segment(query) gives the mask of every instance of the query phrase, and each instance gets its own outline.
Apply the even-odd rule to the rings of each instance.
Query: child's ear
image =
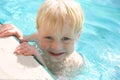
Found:
[[[81,32],[77,33],[76,40],[75,39],[76,43],[80,37],[80,33]]]
[[[77,39],[79,39],[80,35],[81,32],[80,31],[77,35]]]

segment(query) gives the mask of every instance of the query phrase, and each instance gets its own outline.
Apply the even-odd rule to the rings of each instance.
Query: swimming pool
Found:
[[[120,80],[120,22],[120,0],[105,0],[107,1],[99,0],[78,0],[81,4],[84,12],[85,18],[85,20],[81,36],[76,47],[76,50],[82,54],[85,60],[85,65],[83,71],[80,75],[75,77],[73,80]],[[3,23],[12,23],[16,25],[25,35],[28,35],[36,31],[35,28],[35,22],[37,11],[43,0],[35,0],[37,1],[31,0],[1,0],[0,3],[0,22]]]

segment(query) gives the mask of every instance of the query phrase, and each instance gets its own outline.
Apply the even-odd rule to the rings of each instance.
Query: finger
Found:
[[[3,28],[4,27],[0,28],[0,34],[6,32],[8,29],[9,31],[9,29],[5,27]]]
[[[26,48],[28,43],[26,42],[24,42],[20,44],[16,49],[17,50],[21,49]]]
[[[12,29],[11,30],[1,31],[0,36],[1,37],[5,37],[14,35],[15,36],[19,39],[19,40],[23,40],[22,34],[20,33],[15,33],[18,32]],[[16,36],[16,35],[17,35],[18,36]]]
[[[1,28],[0,26],[0,35],[1,37],[5,37],[13,35],[17,37],[19,40],[23,40],[23,35],[21,31],[17,29],[14,25],[10,24],[3,24]]]
[[[5,29],[10,29],[15,28],[15,26],[11,24],[4,24],[2,25],[1,25],[0,29],[4,30]]]
[[[16,30],[17,29],[14,25],[10,24],[3,24],[0,28],[0,34],[10,30]]]
[[[22,48],[24,49],[20,49],[16,51],[17,56],[18,55],[23,55],[21,54],[26,55],[23,53],[28,53],[28,49],[26,48]]]
[[[5,31],[1,33],[0,32],[0,37],[4,37],[11,36],[16,33],[15,32],[14,30],[8,30],[10,31]]]
[[[25,56],[30,56],[32,55],[28,52],[22,54]]]
[[[13,27],[10,26],[10,27],[3,25],[0,29],[0,34],[10,30],[13,30]]]
[[[29,54],[29,55],[31,55],[31,48],[33,48],[33,46],[31,46],[30,44],[28,44],[28,42],[24,42],[20,44],[19,46],[16,48],[16,50],[15,50],[17,53],[23,53],[25,55]],[[25,53],[25,54],[24,53]]]
[[[28,48],[25,43],[23,44],[24,43],[21,44],[16,48],[15,53],[19,55],[25,53],[27,53],[29,51]]]
[[[22,48],[24,49],[20,49],[16,51],[17,56],[18,55],[31,56],[32,54],[29,49],[31,48]]]
[[[18,29],[15,34],[15,35],[18,39],[22,41],[23,39],[23,35]]]

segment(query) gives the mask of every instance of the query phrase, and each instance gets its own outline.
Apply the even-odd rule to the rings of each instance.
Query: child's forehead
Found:
[[[50,31],[44,31],[40,32],[41,36],[49,36],[62,38],[63,37],[72,37],[76,36],[69,31],[58,31],[54,30],[56,31],[48,30]]]
[[[45,29],[43,30],[52,31],[67,31],[67,30],[71,31],[72,30],[72,26],[70,22],[64,22],[66,23],[59,22],[54,23],[56,24],[51,24],[53,23],[49,24],[45,23],[47,24],[42,24],[44,25],[40,27],[43,28]]]
[[[42,24],[44,25],[39,28],[39,32],[41,32],[45,34],[61,34],[68,35],[72,35],[72,29],[73,31],[72,26],[69,20],[67,21],[62,25],[59,21],[58,23],[57,21],[55,25],[50,24],[52,25],[45,23],[47,24]]]

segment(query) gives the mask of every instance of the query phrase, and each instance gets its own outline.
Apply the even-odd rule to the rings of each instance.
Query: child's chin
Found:
[[[61,62],[65,59],[63,57],[61,58],[51,58],[51,61],[54,62]]]

